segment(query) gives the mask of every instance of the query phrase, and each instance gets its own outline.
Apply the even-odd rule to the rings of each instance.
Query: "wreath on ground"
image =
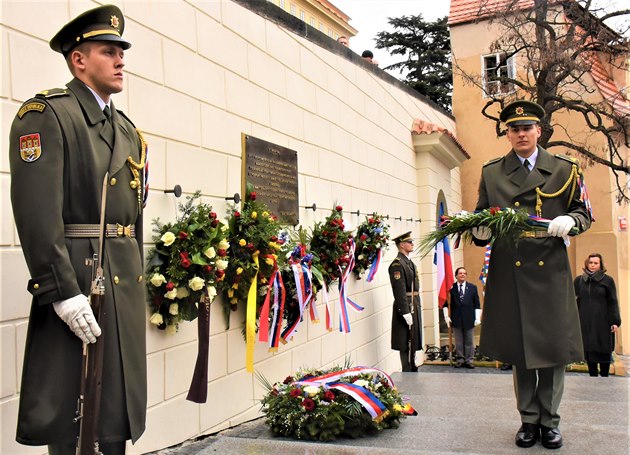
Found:
[[[385,429],[398,428],[400,418],[406,414],[412,414],[413,409],[408,405],[404,405],[401,397],[388,375],[381,371],[373,368],[359,367],[351,368],[347,365],[343,367],[337,366],[327,370],[311,369],[304,369],[272,385],[261,375],[257,376],[268,391],[262,400],[262,410],[266,417],[265,421],[275,436],[284,436],[300,439],[326,441],[334,440],[338,437],[349,437],[354,438],[375,434]]]

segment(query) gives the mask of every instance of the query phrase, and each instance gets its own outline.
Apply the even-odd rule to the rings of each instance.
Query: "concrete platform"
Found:
[[[259,454],[279,455],[284,454],[322,455],[379,454],[529,454],[544,453],[565,454],[583,453],[587,454],[626,455],[630,453],[629,412],[630,378],[626,376],[612,376],[608,378],[596,378],[580,373],[567,373],[563,400],[560,409],[564,447],[550,452],[539,443],[526,450],[514,445],[514,435],[521,423],[516,410],[511,373],[491,368],[477,368],[468,371],[433,365],[420,367],[419,373],[395,373],[392,377],[401,393],[408,396],[418,415],[404,419],[398,430],[386,430],[377,436],[358,439],[344,439],[329,443],[303,442],[290,439],[273,437],[266,427],[262,418],[196,441],[155,453],[160,455]]]

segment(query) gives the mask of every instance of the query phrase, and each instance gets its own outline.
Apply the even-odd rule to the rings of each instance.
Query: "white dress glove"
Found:
[[[444,319],[448,327],[450,327],[452,323],[452,321],[448,313],[448,307],[443,307],[442,309],[444,317]]]
[[[101,330],[95,318],[87,297],[81,294],[71,298],[53,303],[53,308],[57,314],[84,343],[95,343],[97,337],[101,335]]]
[[[475,317],[474,326],[481,324],[481,318],[482,310],[480,309],[475,309]]]
[[[549,235],[553,236],[562,237],[566,237],[569,233],[571,229],[575,226],[575,220],[571,217],[567,215],[562,215],[553,219],[549,224],[547,231]]]
[[[488,227],[484,226],[478,226],[472,228],[471,232],[474,237],[480,240],[487,240],[491,238],[492,234],[492,232]]]
[[[406,313],[408,314],[403,314],[403,317],[410,328],[413,324],[413,319],[411,313]]]

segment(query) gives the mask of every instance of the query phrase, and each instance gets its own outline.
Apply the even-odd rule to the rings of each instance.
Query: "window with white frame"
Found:
[[[300,11],[300,19],[305,22],[305,11],[301,10]]]
[[[297,8],[295,4],[291,4],[290,7],[290,13],[295,16],[297,15]]]
[[[310,19],[310,25],[315,28],[316,26],[316,22],[315,18],[311,16]]]
[[[513,84],[501,80],[501,78],[514,78],[515,73],[513,57],[507,58],[505,53],[496,53],[482,56],[482,63],[483,85],[485,96],[508,94],[514,92],[515,88]]]
[[[285,0],[279,0],[279,6],[283,9],[285,9]]]

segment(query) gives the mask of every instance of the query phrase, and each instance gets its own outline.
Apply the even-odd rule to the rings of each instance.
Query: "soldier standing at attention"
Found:
[[[512,365],[517,406],[522,424],[516,434],[515,442],[518,447],[532,447],[540,437],[544,448],[559,449],[563,443],[559,427],[560,418],[558,411],[563,392],[565,365],[583,358],[580,326],[565,240],[573,226],[581,233],[590,227],[591,220],[577,184],[579,169],[574,159],[560,155],[552,155],[536,144],[541,132],[540,120],[546,115],[544,109],[537,104],[526,101],[516,101],[505,107],[499,117],[507,126],[507,137],[513,149],[506,155],[490,161],[483,166],[476,210],[498,207],[524,209],[531,215],[537,215],[551,220],[547,232],[525,231],[517,243],[497,238],[493,244],[486,286],[483,328],[480,341],[481,354]],[[486,226],[472,229],[475,243],[480,246],[487,244],[492,234]]]
[[[394,298],[394,306],[392,314],[391,341],[391,349],[400,351],[400,356],[403,372],[417,372],[417,367],[415,363],[415,352],[422,349],[422,341],[419,287],[419,281],[416,268],[409,255],[414,249],[410,231],[392,239],[398,248],[398,254],[391,264],[388,270]]]
[[[132,45],[123,39],[124,17],[117,6],[105,5],[85,12],[64,26],[50,41],[50,47],[63,55],[74,78],[62,89],[45,90],[23,104],[13,122],[10,134],[11,201],[19,237],[30,275],[28,290],[33,295],[26,343],[17,427],[17,442],[28,445],[48,445],[49,454],[74,454],[79,425],[73,422],[79,394],[83,343],[94,343],[99,336],[105,346],[99,428],[100,450],[107,455],[124,454],[127,438],[135,442],[144,431],[146,409],[145,285],[143,281],[142,240],[142,208],[145,189],[143,184],[146,144],[129,119],[115,108],[110,96],[123,90],[124,51]],[[107,171],[106,231],[102,258],[105,280],[105,303],[101,320],[97,323],[89,304],[91,269],[84,264],[98,249],[102,186]]]

